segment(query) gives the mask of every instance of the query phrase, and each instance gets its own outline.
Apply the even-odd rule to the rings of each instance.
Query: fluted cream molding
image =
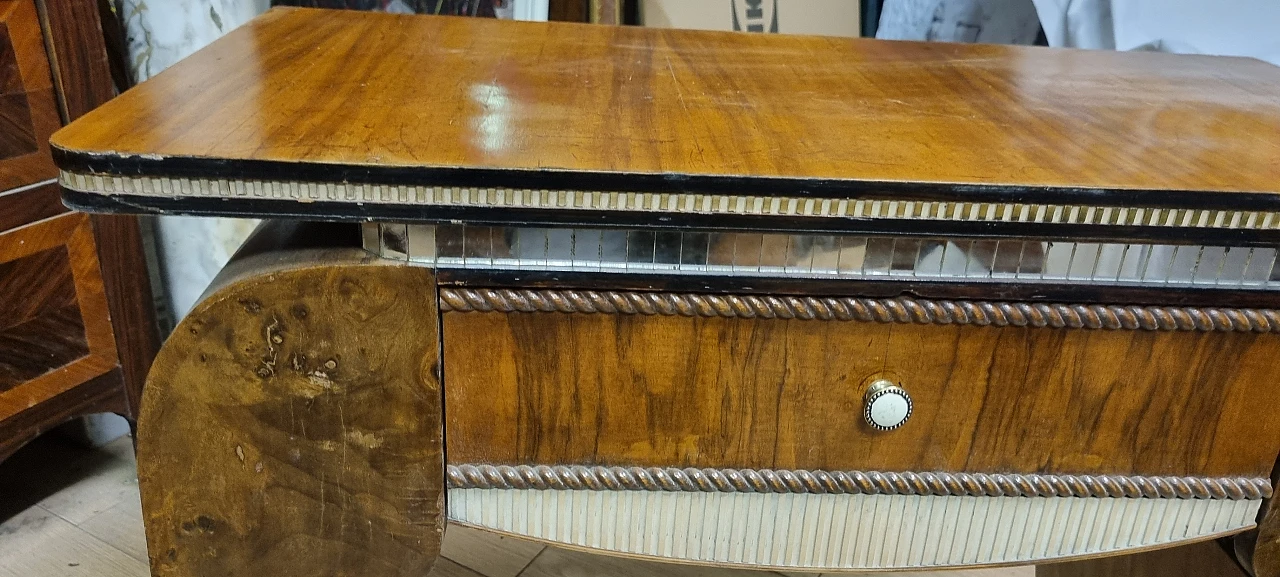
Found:
[[[66,188],[87,193],[157,197],[248,198],[286,200],[434,206],[456,206],[711,214],[726,214],[985,222],[1045,223],[1186,228],[1214,228],[1260,230],[1280,229],[1280,213],[1269,211],[1213,210],[1042,204],[921,201],[886,198],[852,199],[784,197],[680,193],[654,193],[368,184],[364,183],[104,175],[60,171],[59,182]]]
[[[613,467],[570,465],[549,466],[469,464],[447,466],[447,481],[450,488],[568,490],[631,490],[774,493],[943,495],[960,496],[1101,497],[1257,500],[1271,497],[1271,480],[1264,478],[1216,478],[1157,476],[1004,474],[936,472],[891,472],[780,470]]]
[[[1065,328],[1149,330],[1271,332],[1280,331],[1280,311],[1272,309],[1247,309],[1195,307],[931,300],[904,297],[886,298],[730,295],[585,290],[477,289],[447,287],[439,289],[440,310],[463,312],[556,312],[817,320],[866,321],[928,324],[968,324],[984,326],[1019,326]]]
[[[788,493],[478,489],[447,489],[448,521],[568,546],[618,554],[693,563],[793,570],[869,570],[1019,564],[1138,550],[1234,533],[1252,527],[1262,500],[948,496]]]

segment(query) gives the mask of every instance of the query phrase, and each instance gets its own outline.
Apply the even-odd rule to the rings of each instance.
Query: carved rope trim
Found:
[[[465,464],[447,466],[448,488],[471,489],[606,490],[610,491],[629,490],[708,492],[859,494],[949,496],[1098,497],[1258,500],[1272,496],[1271,480],[1264,478],[1212,478],[1157,476],[999,474],[932,472],[888,472],[667,468],[560,466],[499,466],[483,464]]]
[[[688,294],[618,291],[498,289],[441,288],[440,310],[463,312],[563,312],[706,317],[860,321],[995,326],[1186,331],[1280,332],[1280,311],[1272,309],[1248,309],[972,301],[941,301],[907,298],[812,297]]]

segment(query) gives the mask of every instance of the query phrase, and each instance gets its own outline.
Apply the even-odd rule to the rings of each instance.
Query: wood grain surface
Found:
[[[112,98],[115,94],[109,61],[99,14],[98,2],[91,0],[38,0],[41,10],[41,23],[48,39],[48,55],[54,74],[53,80],[57,89],[58,99],[63,118],[68,121],[73,120]],[[114,26],[120,25],[113,19],[110,24]]]
[[[447,448],[451,463],[542,464],[849,470],[1232,476],[1267,477],[1280,445],[1280,423],[1256,412],[1280,397],[1269,376],[1279,337],[1267,334],[902,324],[869,322],[558,313],[447,312],[443,314]],[[905,427],[878,433],[862,422],[862,398],[871,380],[881,377],[900,383],[914,398],[914,412]]]
[[[355,250],[266,253],[233,261],[216,283],[218,287],[182,321],[155,360],[144,394],[138,432],[139,479],[153,575],[157,577],[201,577],[214,575],[343,576],[425,575],[438,553],[444,520],[438,346],[433,280],[429,269],[363,261],[365,253]]]
[[[1250,577],[1217,541],[1205,541],[1198,543],[1131,554],[1069,562],[1045,564],[1036,567],[1035,577]]]
[[[112,215],[93,215],[92,222],[124,383],[130,399],[129,414],[135,416],[146,374],[160,344],[140,227],[137,217]],[[64,119],[71,122],[110,99],[116,94],[99,11],[102,4],[87,0],[40,0],[41,22],[48,40],[49,57]],[[109,11],[109,29],[120,26]]]
[[[0,264],[0,294],[11,295],[0,302],[0,393],[87,355],[89,351],[75,290],[67,247],[59,246]],[[23,293],[25,298],[15,297]]]
[[[55,173],[46,139],[64,119],[74,119],[114,95],[95,2],[82,0],[0,0],[0,191],[0,307],[0,459],[50,428],[79,415],[108,411],[133,418],[145,372],[158,345],[137,219],[131,217],[66,215],[57,185],[47,182]]]
[[[0,0],[0,191],[56,177],[56,169],[49,155],[48,138],[61,124],[51,76],[34,0]]]
[[[1280,503],[1274,495],[1263,503],[1258,514],[1256,528],[1236,536],[1233,542],[1235,555],[1244,567],[1249,567],[1252,577],[1280,577]],[[1273,483],[1280,479],[1280,461],[1272,472],[1271,477]]]
[[[108,373],[117,366],[117,353],[89,215],[72,212],[0,233],[0,263],[9,263],[0,274],[0,284],[9,285],[2,290],[6,321],[5,344],[0,346],[0,366],[26,367],[15,374],[22,376],[21,382],[9,382],[0,389],[0,422],[15,417],[88,381]],[[40,361],[25,356],[38,350],[42,352]],[[55,425],[59,422],[43,422],[35,431]]]
[[[78,416],[109,412],[128,415],[129,400],[121,383],[121,375],[118,368],[85,380],[76,386],[67,388],[21,412],[0,420],[0,461],[4,460],[26,444],[54,426]]]
[[[46,183],[0,192],[0,232],[67,212],[67,208],[61,202],[58,185],[54,183]]]
[[[490,187],[581,187],[583,174],[605,190],[643,186],[666,190],[732,189],[735,195],[811,191],[820,186],[845,196],[886,183],[921,182],[961,200],[986,185],[1017,192],[1027,202],[1084,188],[1197,191],[1196,205],[1243,201],[1275,204],[1280,187],[1280,141],[1249,136],[1280,132],[1280,69],[1260,61],[1240,58],[749,34],[277,8],[58,132],[52,142],[66,152],[60,162],[105,170],[207,177],[232,167],[244,177],[280,179],[322,175],[332,181],[394,179],[441,185],[466,181]],[[1127,197],[1156,203],[1162,192]]]

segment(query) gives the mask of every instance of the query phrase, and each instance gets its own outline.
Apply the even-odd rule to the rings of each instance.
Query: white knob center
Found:
[[[873,424],[885,429],[891,429],[900,426],[908,417],[910,410],[910,406],[906,398],[900,394],[890,392],[879,396],[872,401],[869,412]]]
[[[882,430],[891,430],[902,426],[911,415],[912,409],[912,402],[910,397],[904,389],[890,381],[882,379],[873,383],[866,394],[864,412],[864,418],[870,426]]]

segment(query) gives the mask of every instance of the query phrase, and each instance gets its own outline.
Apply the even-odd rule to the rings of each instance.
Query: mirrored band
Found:
[[[365,248],[386,258],[416,262],[442,268],[707,275],[826,279],[897,279],[917,281],[1040,283],[1164,287],[1205,287],[1266,290],[1280,288],[1280,269],[1276,248],[1156,244],[1095,243],[1030,239],[1001,240],[888,236],[883,237],[736,232],[718,233],[650,230],[525,228],[464,225],[419,225],[366,223]]]

